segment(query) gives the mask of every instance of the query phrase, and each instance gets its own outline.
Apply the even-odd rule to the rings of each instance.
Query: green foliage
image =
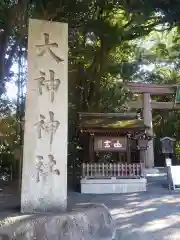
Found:
[[[179,49],[180,45],[179,36],[179,27],[175,27],[167,31],[152,32],[144,39],[152,44],[147,48],[140,47],[139,52],[141,52],[141,57],[142,61],[141,70],[137,73],[136,78],[140,78],[146,82],[164,84],[180,84],[180,70]],[[175,137],[177,141],[177,147],[176,149],[178,157],[180,153],[179,150],[180,134],[179,136],[180,122],[180,110],[172,110],[170,111],[162,109],[163,110],[154,110],[153,114],[154,116],[154,130],[157,136],[161,137],[166,136]],[[174,94],[169,96],[167,95],[155,97],[156,101],[170,101],[175,102],[176,87],[174,87]],[[151,63],[151,69],[148,71],[148,67]],[[163,25],[158,29],[163,30]]]
[[[180,14],[178,1],[142,0],[125,0],[121,1],[115,0],[87,0],[83,1],[77,0],[56,0],[50,1],[46,0],[16,1],[1,0],[0,6],[0,96],[5,95],[5,86],[7,81],[12,81],[12,64],[16,62],[20,67],[21,61],[18,60],[27,58],[27,29],[29,17],[48,20],[68,22],[69,30],[69,137],[70,154],[76,149],[77,140],[76,136],[77,116],[77,112],[82,111],[105,112],[115,112],[126,111],[128,101],[132,98],[131,94],[121,87],[121,82],[139,79],[146,82],[171,83],[179,82],[179,51],[180,47],[179,30]],[[25,77],[19,72],[18,76],[13,76],[17,79],[18,93],[18,97],[16,102],[10,103],[5,97],[1,98],[0,104],[1,114],[8,121],[5,125],[1,120],[0,124],[0,130],[8,143],[6,151],[12,154],[17,145],[21,145],[22,133],[19,129],[21,120],[24,114],[24,100],[21,93]],[[163,127],[168,127],[164,122],[162,125],[161,113],[155,113],[155,130],[158,134],[165,133]],[[171,134],[178,129],[179,119],[176,123],[178,112],[176,112],[174,117],[167,115],[165,116],[173,121],[173,126],[167,128],[168,134]],[[149,64],[154,64],[154,71],[147,71],[141,66],[149,66]],[[164,33],[161,32],[162,26],[158,32],[155,30],[159,24],[167,29]],[[150,48],[140,43],[155,41]],[[16,117],[14,117],[14,105],[16,105]]]

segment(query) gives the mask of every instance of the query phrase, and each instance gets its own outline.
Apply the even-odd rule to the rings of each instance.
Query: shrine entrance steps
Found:
[[[145,177],[160,177],[167,176],[167,172],[166,167],[153,167],[155,168],[151,168],[147,169],[147,168],[143,170],[143,173]]]

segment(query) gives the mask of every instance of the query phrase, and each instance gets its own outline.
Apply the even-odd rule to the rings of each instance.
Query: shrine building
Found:
[[[118,193],[140,191],[146,191],[146,180],[143,175],[143,171],[145,164],[143,157],[146,151],[147,151],[148,141],[153,140],[148,131],[149,127],[144,124],[144,122],[137,113],[79,113],[79,124],[78,131],[80,143],[83,148],[81,182],[81,193]]]

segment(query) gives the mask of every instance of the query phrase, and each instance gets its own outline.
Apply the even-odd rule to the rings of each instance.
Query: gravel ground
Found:
[[[81,203],[85,203],[89,202],[94,203],[103,203],[109,208],[113,217],[116,221],[117,233],[116,240],[161,240],[163,239],[168,240],[180,240],[180,191],[170,191],[164,187],[165,179],[156,177],[148,179],[148,191],[144,193],[121,194],[113,195],[82,195],[78,193],[69,192],[69,209],[77,207]],[[15,193],[9,193],[6,191],[0,193],[0,218],[2,219],[8,216],[14,216],[19,215],[20,197]]]

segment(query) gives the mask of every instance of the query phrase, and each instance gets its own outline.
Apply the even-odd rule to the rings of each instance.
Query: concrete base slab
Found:
[[[145,177],[154,176],[167,176],[167,168],[165,167],[161,167],[163,168],[149,168],[149,169],[147,168],[143,169],[143,174]]]
[[[86,194],[105,194],[122,193],[141,192],[146,191],[147,180],[145,178],[135,179],[120,179],[112,178],[110,179],[82,179],[81,182],[81,193]]]

